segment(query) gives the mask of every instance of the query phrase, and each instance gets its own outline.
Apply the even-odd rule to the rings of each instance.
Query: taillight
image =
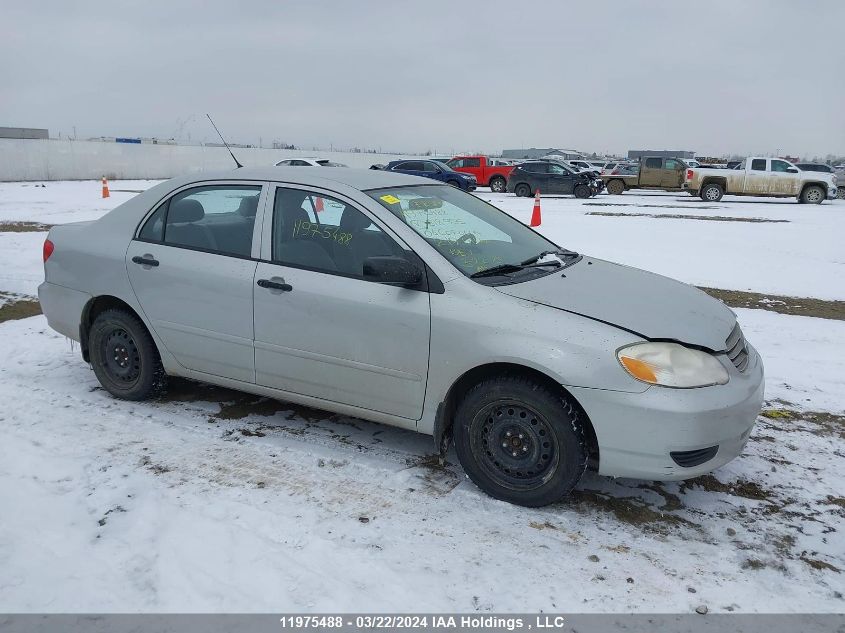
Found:
[[[692,169],[688,169],[686,173],[686,180],[692,180],[693,176],[693,171]]]
[[[51,240],[45,239],[43,246],[43,260],[46,264],[46,262],[52,254],[54,250],[54,245]]]

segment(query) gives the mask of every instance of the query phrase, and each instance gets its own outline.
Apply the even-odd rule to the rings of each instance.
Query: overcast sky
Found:
[[[152,136],[215,140],[203,113],[210,112],[230,142],[283,141],[306,147],[358,147],[445,153],[536,146],[619,153],[633,148],[694,150],[700,155],[777,152],[792,155],[845,154],[845,0],[585,0],[577,2],[513,0],[302,2],[231,0],[227,2],[33,2],[3,2],[0,37],[0,125],[50,128],[51,135],[106,136]]]

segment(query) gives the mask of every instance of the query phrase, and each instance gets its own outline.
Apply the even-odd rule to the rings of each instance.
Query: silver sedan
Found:
[[[583,255],[557,245],[475,196],[423,178],[373,170],[305,167],[254,169],[181,177],[155,186],[95,221],[53,227],[44,246],[45,280],[38,292],[49,326],[75,340],[104,388],[116,397],[141,401],[165,390],[167,376],[181,376],[431,434],[443,454],[452,440],[466,473],[483,490],[497,498],[532,507],[555,502],[571,491],[588,467],[606,475],[666,480],[690,478],[718,467],[739,455],[749,436],[763,400],[763,365],[755,349],[745,340],[733,312],[695,288],[664,277]]]

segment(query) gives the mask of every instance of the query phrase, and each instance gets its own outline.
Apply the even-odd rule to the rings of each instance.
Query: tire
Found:
[[[845,199],[845,186],[841,186],[843,187],[838,187],[837,192],[837,198],[840,199]]]
[[[447,184],[460,189],[461,187],[459,182],[454,180],[450,180],[445,183]]]
[[[134,315],[124,310],[110,309],[97,316],[89,331],[89,347],[91,363],[98,379],[103,388],[117,398],[136,401],[148,399],[157,395],[165,388],[166,378],[158,351],[152,338],[143,323]]]
[[[688,193],[693,196],[698,196],[699,192],[695,190],[688,190]]]
[[[517,197],[531,197],[531,188],[526,184],[520,184],[515,187],[514,192]]]
[[[606,185],[606,188],[609,194],[618,195],[624,193],[625,189],[625,185],[623,181],[616,179],[612,180],[609,180]]]
[[[586,470],[588,454],[583,424],[577,407],[568,398],[522,376],[506,375],[483,381],[468,391],[457,407],[454,422],[454,442],[458,457],[468,477],[484,492],[497,499],[528,507],[539,507],[559,501],[571,492]]]
[[[826,192],[820,187],[816,185],[812,185],[805,188],[802,192],[799,201],[807,204],[820,204],[826,199]]]
[[[499,177],[495,177],[490,179],[489,186],[492,192],[499,193],[504,193],[506,189],[506,179]]]
[[[574,196],[579,199],[585,199],[591,197],[592,193],[589,186],[582,184],[578,184],[580,185],[576,185],[573,191]]]
[[[708,202],[717,202],[721,200],[724,194],[724,189],[719,183],[708,183],[701,188],[699,195],[702,200]]]

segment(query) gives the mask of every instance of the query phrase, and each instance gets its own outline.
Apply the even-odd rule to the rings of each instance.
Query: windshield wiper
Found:
[[[523,269],[524,265],[506,263],[498,265],[472,273],[469,278],[475,278],[505,274],[512,272],[516,272]]]
[[[546,266],[562,267],[562,263],[558,261],[548,261],[546,262],[539,262],[515,264],[508,263],[495,266],[477,272],[470,275],[471,278],[475,278],[505,274],[522,270],[526,268],[532,268]]]

